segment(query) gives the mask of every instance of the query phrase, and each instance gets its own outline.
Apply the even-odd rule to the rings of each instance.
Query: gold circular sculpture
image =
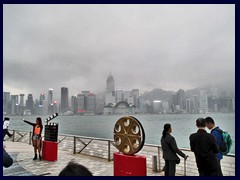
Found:
[[[131,116],[127,116],[119,119],[116,123],[114,127],[114,138],[115,144],[118,150],[123,153],[125,154],[132,155],[140,151],[142,148],[144,144],[145,139],[145,135],[143,127],[139,121],[135,118]]]

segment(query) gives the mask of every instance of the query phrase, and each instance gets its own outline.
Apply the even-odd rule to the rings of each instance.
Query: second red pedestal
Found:
[[[145,176],[147,175],[146,162],[146,157],[142,156],[134,155],[125,155],[121,153],[114,153],[114,176]]]
[[[52,161],[57,161],[58,155],[58,142],[47,141],[43,141],[42,156],[43,160]]]

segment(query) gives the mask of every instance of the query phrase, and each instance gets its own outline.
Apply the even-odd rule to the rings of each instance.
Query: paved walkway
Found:
[[[113,176],[113,161],[109,162],[105,159],[98,158],[90,156],[78,154],[73,156],[72,152],[58,150],[58,160],[54,162],[47,161],[43,160],[42,161],[36,160],[34,161],[32,160],[34,155],[32,146],[25,143],[6,141],[3,143],[6,147],[6,151],[13,157],[14,163],[11,167],[7,168],[3,168],[3,176],[31,176],[35,175],[40,176],[58,176],[59,172],[66,166],[69,161],[74,161],[85,166],[92,172],[94,176]],[[153,174],[152,169],[148,168],[147,173],[148,176],[162,176],[163,172],[159,173],[159,172]]]

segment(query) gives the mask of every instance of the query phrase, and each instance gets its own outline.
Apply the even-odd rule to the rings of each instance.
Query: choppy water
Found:
[[[172,126],[173,131],[172,134],[176,140],[179,148],[189,148],[189,135],[197,131],[195,124],[196,119],[199,117],[203,117],[210,116],[214,119],[216,124],[223,130],[225,130],[230,133],[233,140],[233,145],[231,151],[231,153],[235,154],[235,114],[178,114],[176,115],[134,115],[143,125],[146,137],[145,142],[149,144],[159,144],[164,124],[169,122]],[[66,134],[86,136],[113,139],[113,129],[116,121],[122,117],[122,115],[107,116],[101,115],[103,116],[59,116],[50,122],[59,122],[59,133]],[[10,122],[10,129],[27,130],[32,131],[32,127],[22,121],[22,116],[12,116]],[[25,116],[24,118],[30,121],[35,122],[37,116]],[[42,119],[44,120],[49,116],[42,116]]]

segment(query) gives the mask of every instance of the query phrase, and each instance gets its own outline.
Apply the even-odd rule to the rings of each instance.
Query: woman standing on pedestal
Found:
[[[33,130],[32,143],[33,143],[35,156],[34,156],[33,160],[36,160],[37,158],[37,150],[39,154],[39,160],[43,159],[42,158],[41,153],[42,142],[42,138],[41,135],[43,127],[41,118],[39,117],[36,118],[36,123],[33,123],[26,120],[23,120],[24,122],[29,124],[33,126]]]

